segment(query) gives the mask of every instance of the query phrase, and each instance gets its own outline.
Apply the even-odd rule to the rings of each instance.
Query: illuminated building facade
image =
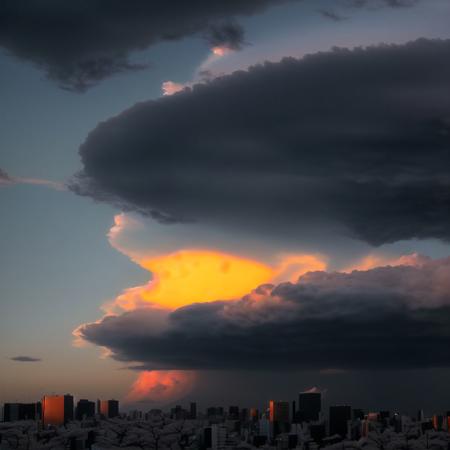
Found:
[[[97,403],[97,409],[99,414],[105,418],[113,418],[119,416],[119,402],[116,400],[98,400]]]
[[[277,401],[271,400],[269,404],[269,419],[273,436],[276,436],[277,434],[289,431],[289,424],[290,420],[289,413],[289,402],[283,401]]]
[[[73,419],[73,414],[74,406],[73,397],[69,395],[60,396],[59,394],[54,396],[44,396],[42,400],[42,421],[44,427],[53,426],[57,427],[65,424]]]

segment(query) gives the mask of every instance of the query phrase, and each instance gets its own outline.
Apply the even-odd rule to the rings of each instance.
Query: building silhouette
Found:
[[[285,401],[277,401],[271,400],[269,403],[269,418],[271,429],[272,435],[275,436],[281,433],[288,432],[289,430],[290,417],[289,410],[289,402]]]
[[[86,418],[94,417],[95,415],[95,402],[87,400],[88,399],[81,399],[77,402],[76,411],[76,419],[78,420],[82,420]]]
[[[38,417],[37,412],[37,407],[36,403],[5,403],[3,409],[3,421],[8,422],[22,420],[34,420]]]
[[[113,418],[119,416],[119,402],[116,400],[97,400],[97,411],[102,417],[107,418]]]
[[[352,412],[350,406],[344,405],[338,406],[331,406],[329,410],[329,435],[331,436],[338,435],[344,438],[348,435],[348,424],[351,419]]]
[[[42,400],[42,421],[44,427],[53,426],[60,426],[68,422],[73,420],[74,401],[72,396],[68,394],[63,396],[59,395],[49,396],[44,396]]]
[[[196,402],[191,402],[190,405],[190,415],[189,413],[190,419],[194,420],[197,419],[197,406]]]
[[[304,392],[299,394],[299,416],[300,422],[304,422],[317,421],[320,419],[321,407],[321,392]]]

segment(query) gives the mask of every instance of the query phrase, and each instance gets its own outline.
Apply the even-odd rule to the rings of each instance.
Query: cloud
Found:
[[[14,181],[5,171],[0,168],[0,185],[3,185],[12,184]]]
[[[275,283],[281,280],[295,280],[301,275],[314,270],[326,270],[328,261],[323,255],[294,253],[280,254],[275,257],[273,264],[215,249],[180,247],[175,251],[157,251],[151,245],[147,247],[141,243],[139,247],[129,243],[130,236],[144,228],[143,224],[134,217],[123,213],[115,216],[114,223],[107,236],[110,244],[115,248],[151,274],[149,282],[143,285],[126,289],[112,301],[105,304],[102,309],[107,313],[112,313],[118,310],[130,310],[151,305],[172,309],[195,302],[209,302],[217,299],[226,300],[235,300],[250,291],[254,286],[268,282]]]
[[[63,183],[44,179],[35,178],[17,177],[13,177],[0,168],[0,186],[3,185],[26,184],[43,186],[48,187],[55,190],[61,191],[66,190],[66,186]]]
[[[386,6],[394,8],[398,8],[411,7],[417,4],[421,0],[347,0],[347,2],[350,6],[357,7],[381,7]]]
[[[317,230],[342,234],[377,245],[412,238],[435,238],[449,240],[450,200],[450,107],[446,97],[450,87],[450,40],[419,40],[403,45],[384,45],[351,50],[341,49],[310,55],[300,59],[287,58],[278,63],[267,63],[195,86],[176,95],[141,103],[98,125],[79,149],[84,168],[70,183],[76,193],[112,203],[126,210],[134,210],[168,223],[195,221],[227,227],[294,236]]]
[[[15,56],[32,62],[45,71],[50,79],[55,81],[63,88],[76,91],[84,91],[98,82],[115,74],[144,69],[148,64],[130,62],[131,52],[145,49],[162,41],[172,41],[198,34],[202,34],[211,46],[225,45],[237,50],[243,43],[243,28],[233,21],[235,17],[255,14],[280,1],[272,0],[237,0],[212,3],[208,0],[185,1],[181,0],[139,0],[131,3],[115,0],[106,2],[102,0],[57,2],[53,0],[34,0],[23,5],[14,0],[5,0],[0,7],[0,46]]]
[[[173,41],[196,35],[202,35],[212,47],[223,46],[232,49],[239,49],[245,44],[243,27],[235,19],[264,11],[267,7],[294,0],[236,0],[220,2],[212,2],[208,0],[193,0],[188,2],[184,0],[137,0],[131,3],[118,0],[88,0],[59,2],[54,0],[32,0],[23,4],[14,0],[3,0],[0,6],[0,47],[16,57],[29,61],[46,72],[47,76],[64,89],[81,92],[115,74],[140,70],[148,67],[148,63],[135,63],[130,58],[133,52],[140,51],[164,41]],[[388,6],[394,7],[415,5],[416,0],[350,0],[350,4],[357,7]]]
[[[348,19],[348,17],[343,16],[335,11],[330,9],[322,9],[318,11],[324,18],[331,20],[335,22],[339,22]]]
[[[189,86],[188,84],[178,83],[171,81],[165,81],[167,82],[163,82],[162,86],[163,96],[172,95],[183,90]]]
[[[166,403],[179,399],[190,393],[193,388],[196,378],[195,372],[187,371],[143,371],[137,377],[125,399],[126,402],[135,403],[135,402]]]
[[[77,331],[80,337],[90,343],[110,349],[114,358],[132,364],[139,363],[141,369],[186,370],[209,369],[317,369],[337,368],[341,370],[356,369],[388,369],[449,367],[448,348],[450,341],[450,258],[438,260],[428,260],[419,265],[385,267],[349,273],[310,272],[300,277],[297,283],[282,283],[278,285],[262,285],[240,300],[228,302],[219,301],[186,306],[173,311],[157,309],[151,306],[105,317],[99,321],[81,326]]]
[[[14,356],[16,357],[11,357],[10,360],[18,362],[38,362],[42,361],[42,359],[28,356]]]
[[[421,266],[431,261],[431,258],[414,252],[413,254],[396,257],[374,254],[370,254],[361,259],[357,263],[343,269],[341,270],[344,272],[351,272],[355,270],[365,271],[380,266]]]

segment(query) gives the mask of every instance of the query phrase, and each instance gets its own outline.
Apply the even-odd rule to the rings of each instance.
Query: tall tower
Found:
[[[314,421],[318,421],[320,417],[321,407],[321,392],[304,392],[299,394],[299,406],[300,420],[307,422]]]
[[[73,419],[73,410],[74,406],[73,397],[68,394],[62,396],[58,395],[50,396],[44,396],[42,400],[42,418],[43,426],[46,427],[50,425],[55,426],[60,426],[65,424]]]
[[[330,436],[339,435],[343,438],[347,437],[348,433],[348,423],[351,419],[351,407],[346,405],[340,406],[331,406],[329,412],[329,432]]]
[[[113,418],[118,416],[119,414],[119,402],[116,400],[97,400],[97,412],[102,416],[105,418]]]
[[[289,402],[285,401],[277,401],[271,400],[269,404],[269,418],[271,427],[272,435],[275,436],[280,433],[287,432],[289,431]]]

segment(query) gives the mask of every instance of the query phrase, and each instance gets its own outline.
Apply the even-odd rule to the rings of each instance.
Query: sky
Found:
[[[164,406],[196,399],[202,407],[216,404],[265,405],[270,398],[293,400],[299,392],[315,386],[323,390],[326,404],[345,403],[364,408],[448,410],[450,291],[450,177],[449,168],[450,134],[450,2],[446,0],[236,0],[229,2],[138,1],[132,6],[116,2],[10,2],[0,5],[0,200],[3,212],[0,224],[0,402],[35,401],[44,394],[69,392],[79,398],[119,398],[124,408]]]

